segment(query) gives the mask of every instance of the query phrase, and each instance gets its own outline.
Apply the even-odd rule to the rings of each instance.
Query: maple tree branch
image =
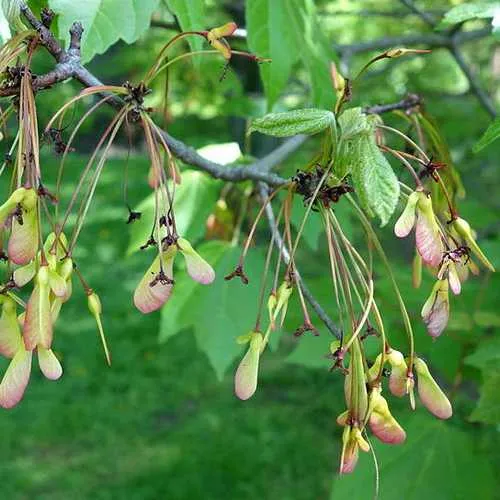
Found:
[[[174,156],[195,168],[206,172],[216,178],[233,182],[248,180],[263,182],[271,186],[277,186],[289,181],[271,171],[304,143],[306,136],[293,137],[285,141],[273,151],[266,156],[249,165],[221,165],[204,158],[191,147],[183,142],[171,136],[167,131],[163,131],[164,138]],[[104,85],[100,80],[81,64],[80,55],[80,42],[83,29],[80,23],[74,23],[70,31],[71,35],[71,41],[68,50],[64,49],[47,26],[50,22],[52,15],[50,11],[44,11],[44,17],[49,19],[49,23],[38,20],[29,7],[24,2],[21,6],[21,11],[28,22],[38,34],[39,41],[56,60],[56,65],[54,69],[44,75],[34,77],[33,84],[34,91],[42,90],[62,81],[72,78],[78,81],[86,87]],[[409,109],[418,104],[415,99],[408,97],[398,103],[368,107],[366,113],[382,113],[398,109]],[[476,32],[458,33],[454,36],[454,43],[461,43],[466,40],[472,40],[486,35],[481,29]],[[18,95],[19,89],[14,86],[5,86],[0,89],[0,96]],[[120,99],[116,99],[110,104],[121,105]],[[444,37],[438,35],[442,43]]]
[[[457,23],[446,35],[449,42],[446,47],[467,79],[471,90],[477,98],[480,104],[489,115],[493,118],[497,117],[497,112],[493,103],[487,92],[483,89],[479,79],[475,75],[471,67],[467,62],[460,48],[460,39],[468,32],[460,33],[463,23]],[[428,25],[434,30],[439,24],[434,20],[433,16],[416,6],[412,0],[401,0],[401,2],[410,10],[417,15]],[[488,29],[488,33],[491,33],[491,29]]]

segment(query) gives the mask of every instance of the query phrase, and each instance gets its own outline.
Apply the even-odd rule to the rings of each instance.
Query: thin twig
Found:
[[[498,115],[491,99],[481,85],[478,79],[469,65],[466,61],[461,50],[453,42],[449,49],[455,60],[468,80],[471,91],[473,92],[482,106],[489,114],[493,119]]]
[[[464,23],[459,23],[451,28],[446,35],[449,41],[446,47],[468,80],[470,88],[477,98],[480,104],[491,117],[495,118],[497,114],[495,107],[491,99],[483,88],[479,80],[474,73],[472,69],[465,59],[461,49],[459,48],[461,37],[467,33],[459,33]],[[400,0],[404,5],[418,16],[433,29],[437,28],[437,23],[429,13],[421,9],[414,4],[412,0]]]
[[[334,48],[341,54],[352,55],[364,52],[382,50],[394,47],[407,47],[419,45],[430,49],[434,48],[449,47],[451,43],[450,39],[446,34],[434,33],[419,33],[415,34],[389,37],[384,37],[364,42],[342,45],[335,45]],[[480,29],[458,33],[456,36],[455,42],[460,45],[481,39],[491,35],[491,27],[485,27],[484,29]]]
[[[404,5],[415,14],[420,17],[423,21],[433,28],[436,26],[436,23],[433,16],[430,13],[419,8],[414,4],[412,0],[400,0]]]
[[[300,286],[304,297],[314,310],[320,319],[325,325],[328,330],[339,340],[341,339],[341,331],[334,323],[316,299],[303,280],[298,270],[295,267],[294,274],[297,282],[297,286]],[[271,204],[269,203],[265,206],[265,211],[271,231],[272,231],[278,247],[281,251],[281,252],[284,261],[287,266],[290,260],[290,255],[286,247],[283,243],[282,237],[277,228],[274,213]],[[258,183],[260,197],[265,201],[268,197],[268,187],[263,183]]]
[[[375,105],[363,108],[366,114],[382,114],[388,112],[397,110],[401,110],[408,111],[421,105],[423,101],[419,95],[415,94],[408,94],[408,96],[398,102],[382,105]]]

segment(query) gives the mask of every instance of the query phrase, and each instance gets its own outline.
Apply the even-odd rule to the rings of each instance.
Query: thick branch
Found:
[[[25,3],[21,3],[20,9],[22,13],[31,26],[36,30],[40,37],[41,42],[56,60],[58,62],[63,62],[66,56],[66,53],[58,41],[53,35],[49,28],[45,24],[39,20]]]

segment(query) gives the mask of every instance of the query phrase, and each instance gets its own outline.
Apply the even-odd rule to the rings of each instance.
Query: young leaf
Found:
[[[445,24],[457,24],[471,19],[480,18],[492,18],[498,15],[499,5],[497,2],[467,2],[454,7],[445,14],[442,22]]]
[[[480,398],[476,407],[470,416],[470,420],[476,422],[480,422],[492,424],[500,424],[500,393],[498,389],[500,382],[500,370],[493,364],[487,369],[483,370],[482,374],[483,378],[483,383],[480,390]]]
[[[361,137],[358,144],[358,162],[352,166],[352,178],[355,191],[362,205],[369,213],[373,213],[379,217],[382,227],[386,224],[396,208],[399,199],[400,189],[398,180],[385,156],[381,153],[376,144],[372,134]]]
[[[66,36],[73,22],[80,21],[84,28],[82,43],[83,62],[87,62],[92,59],[94,55],[103,53],[113,44],[120,39],[132,44],[148,28],[150,19],[160,0],[87,0],[83,2],[76,2],[72,0],[49,0],[48,4],[58,15],[58,26],[60,34]]]
[[[206,21],[205,10],[205,4],[204,0],[168,0],[168,4],[179,21],[179,23],[183,31],[198,31],[208,28],[205,25]],[[192,51],[202,50],[203,45],[203,39],[200,37],[189,37],[188,42]]]
[[[338,120],[342,135],[342,140],[350,140],[361,134],[367,134],[372,132],[373,128],[366,114],[364,114],[361,107],[348,108],[340,115]]]
[[[362,136],[373,133],[373,127],[360,107],[356,107],[345,110],[340,116],[338,122],[341,133],[340,149],[335,162],[335,173],[340,180],[350,173],[359,161],[359,142]]]
[[[284,6],[284,0],[247,0],[246,5],[246,16],[248,36],[248,45],[251,51],[260,56],[271,58],[271,63],[259,65],[259,69],[268,103],[268,110],[271,110],[274,104],[283,90],[288,80],[292,67],[300,55],[298,51],[294,49],[293,33],[289,29],[289,21],[286,8]]]
[[[261,118],[255,119],[250,126],[248,133],[255,131],[259,132],[263,134],[278,137],[287,137],[302,134],[312,135],[322,131],[329,127],[335,126],[335,117],[333,113],[326,110],[313,108],[309,109],[303,109],[280,113],[274,113],[268,114]]]
[[[478,152],[500,137],[500,117],[497,117],[489,126],[483,135],[475,145],[474,144],[473,150],[476,154]]]

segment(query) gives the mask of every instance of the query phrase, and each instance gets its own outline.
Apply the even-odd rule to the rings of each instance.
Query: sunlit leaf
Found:
[[[397,205],[399,197],[400,189],[398,180],[391,166],[385,157],[380,151],[372,135],[362,136],[357,144],[359,148],[357,162],[353,167],[352,172],[352,178],[355,191],[364,208],[378,216],[381,222],[381,226],[386,225]]]
[[[246,5],[246,16],[248,35],[248,43],[250,50],[260,57],[267,57],[272,59],[271,63],[261,64],[259,68],[268,102],[268,109],[271,109],[285,87],[291,72],[292,67],[299,57],[299,53],[294,49],[293,35],[289,27],[289,21],[285,5],[285,0],[247,0]]]
[[[473,150],[477,153],[478,152],[500,137],[500,118],[496,118],[489,126],[483,135],[479,140],[474,146]]]
[[[168,4],[172,11],[176,16],[183,31],[200,31],[208,28],[206,25],[205,4],[204,0],[168,0]],[[203,39],[200,37],[189,37],[188,39],[191,50],[194,51],[201,50],[203,45]]]
[[[246,5],[246,13],[249,48],[261,57],[268,57],[272,59],[270,63],[260,65],[260,71],[268,101],[268,109],[271,109],[287,84],[293,65],[300,59],[306,69],[311,89],[311,99],[314,105],[331,108],[335,100],[334,91],[329,72],[329,61],[335,57],[330,50],[317,20],[316,9],[313,0],[247,0]]]
[[[69,30],[74,21],[80,21],[84,28],[82,40],[82,59],[86,63],[97,54],[102,54],[113,44],[121,39],[128,43],[134,42],[148,27],[152,14],[159,4],[159,0],[88,0],[84,2],[76,2],[72,0],[49,0],[49,7],[58,14],[58,28],[62,37],[69,39]]]
[[[335,117],[333,113],[326,110],[313,108],[309,109],[301,109],[288,112],[267,114],[264,117],[253,120],[249,129],[249,133],[256,131],[266,135],[278,137],[286,137],[301,134],[313,135],[335,125]]]
[[[493,1],[484,1],[480,2],[468,2],[454,7],[446,13],[443,19],[443,23],[448,24],[454,24],[477,18],[491,18],[495,17],[500,9],[500,3]]]

